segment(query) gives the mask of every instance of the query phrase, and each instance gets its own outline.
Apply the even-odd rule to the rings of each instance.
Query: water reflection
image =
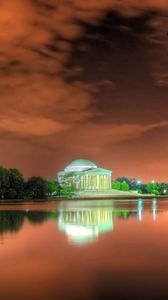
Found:
[[[58,217],[58,212],[56,211],[52,212],[44,211],[28,211],[30,210],[23,211],[17,210],[19,211],[11,211],[8,210],[4,211],[0,211],[0,233],[1,235],[8,232],[12,233],[17,232],[22,228],[23,224],[26,219],[31,223],[35,225],[36,224],[41,224],[48,220],[53,219],[57,219]]]
[[[143,208],[143,204],[142,200],[138,200],[138,209],[137,207],[138,213],[138,218],[141,223],[142,220],[142,214]]]
[[[157,200],[155,199],[154,198],[151,202],[151,210],[153,217],[154,222],[156,220],[157,206]],[[141,199],[138,200],[138,205],[137,209],[138,213],[138,218],[140,222],[142,221],[143,205],[143,200]]]
[[[67,209],[67,210],[60,211],[59,218],[59,228],[64,231],[68,237],[68,239],[71,243],[76,244],[83,244],[88,243],[95,240],[98,236],[100,234],[113,230],[113,225],[112,212],[111,208],[96,208],[90,209],[86,208],[85,210],[83,209],[72,210],[68,208]]]
[[[99,207],[100,203],[96,202],[88,201],[84,202],[82,207],[75,205],[73,201],[71,202],[64,202],[60,205],[59,210],[59,220],[58,224],[60,230],[64,231],[67,236],[69,243],[79,245],[90,243],[98,239],[98,236],[114,229],[114,218],[121,218],[125,220],[131,217],[137,217],[140,222],[142,221],[143,209],[143,200],[139,199],[137,202],[137,208],[135,205],[131,208],[123,209],[118,208],[114,201],[110,207]],[[156,198],[151,201],[151,210],[153,215],[153,219],[156,220],[157,206]]]
[[[24,218],[25,214],[23,211],[1,211],[0,214],[0,234],[2,234],[8,232],[15,232],[19,231],[22,226],[23,222],[24,222]]]
[[[157,200],[155,199],[149,202],[144,202],[141,198],[137,201],[130,201],[129,205],[115,201],[81,201],[77,202],[71,201],[62,201],[58,207],[50,211],[34,211],[29,209],[12,211],[13,210],[0,211],[0,235],[9,232],[18,232],[22,227],[25,220],[28,220],[32,225],[41,224],[49,220],[53,220],[58,222],[58,228],[66,234],[69,243],[75,245],[84,245],[96,241],[100,235],[101,235],[114,230],[115,226],[115,220],[118,219],[126,220],[135,216],[141,223],[143,220],[143,210],[149,210],[152,214],[154,222],[156,220],[157,210]]]
[[[168,241],[167,237],[168,221],[168,201],[153,199],[153,201],[140,199],[133,201],[111,201],[67,201],[47,203],[21,204],[0,206],[0,264],[1,268],[0,283],[2,299],[29,299],[33,300],[64,299],[96,300],[101,299],[158,299],[168,299],[168,287],[167,283],[168,273]]]
[[[152,202],[152,208],[153,220],[155,221],[156,220],[157,206],[157,202],[155,198]]]

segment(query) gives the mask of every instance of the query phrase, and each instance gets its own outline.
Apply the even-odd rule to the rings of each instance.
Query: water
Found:
[[[1,299],[49,299],[71,299],[75,300],[92,299],[160,299],[168,299],[168,200],[155,200],[115,201],[110,200],[94,201],[65,201],[57,203],[21,204],[0,205],[0,291]]]

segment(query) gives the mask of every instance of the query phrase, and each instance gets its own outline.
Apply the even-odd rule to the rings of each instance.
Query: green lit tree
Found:
[[[76,191],[77,193],[76,186],[72,184],[69,186],[65,186],[67,185],[62,186],[60,192],[60,196],[65,197],[73,197],[76,193]]]
[[[151,182],[147,184],[147,192],[151,194],[159,195],[163,195],[166,193],[163,191],[166,191],[166,184],[162,183]]]
[[[51,196],[59,195],[61,187],[57,181],[53,180],[47,180],[47,182],[48,196],[52,197]]]
[[[129,191],[129,186],[126,181],[122,181],[124,182],[121,182],[121,190],[124,191]]]
[[[121,183],[118,181],[113,181],[112,184],[112,188],[118,190],[122,189],[121,188]]]

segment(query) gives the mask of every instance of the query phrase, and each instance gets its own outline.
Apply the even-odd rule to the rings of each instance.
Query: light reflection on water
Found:
[[[59,229],[65,232],[68,238],[69,243],[79,245],[86,244],[92,242],[97,239],[99,235],[114,230],[114,222],[113,217],[125,219],[133,217],[137,217],[140,223],[142,221],[143,211],[143,200],[139,199],[136,203],[133,208],[124,208],[126,209],[116,207],[118,203],[112,202],[110,207],[107,200],[107,206],[101,201],[94,202],[92,201],[80,202],[80,205],[73,202],[62,202],[58,209],[59,213],[58,224]],[[153,199],[148,206],[154,221],[156,220],[157,208],[157,200]],[[100,206],[102,203],[103,207]]]
[[[47,203],[12,205],[0,206],[0,289],[2,299],[105,299],[150,299],[167,299],[168,295],[167,279],[168,275],[168,240],[167,236],[168,226],[168,200],[139,200],[132,201],[92,200],[80,201],[66,201]]]

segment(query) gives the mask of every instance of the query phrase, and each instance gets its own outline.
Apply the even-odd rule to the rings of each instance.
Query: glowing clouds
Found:
[[[34,116],[29,116],[18,114],[14,116],[9,118],[1,118],[0,123],[0,129],[8,131],[14,133],[18,135],[25,136],[29,135],[30,136],[40,136],[51,135],[66,129],[66,126],[58,122],[50,120],[45,118]]]
[[[63,0],[2,0],[0,14],[0,76],[1,108],[0,114],[1,154],[2,164],[8,162],[10,157],[10,164],[21,166],[25,171],[29,168],[29,173],[36,171],[35,166],[31,165],[31,159],[34,154],[38,156],[37,162],[39,172],[48,148],[52,149],[48,154],[47,166],[43,167],[44,173],[50,174],[52,165],[55,171],[58,166],[56,159],[55,152],[59,153],[62,158],[76,154],[97,155],[97,159],[101,158],[102,151],[110,153],[112,146],[142,137],[151,130],[165,129],[166,125],[152,116],[157,112],[152,110],[153,103],[147,117],[144,116],[142,123],[134,117],[142,112],[133,101],[142,102],[143,108],[148,101],[156,102],[148,90],[143,90],[143,86],[148,84],[147,80],[139,89],[137,73],[147,66],[143,50],[144,42],[151,43],[155,46],[159,44],[160,49],[167,42],[165,35],[167,31],[166,18],[162,13],[168,9],[168,0],[148,0],[144,1],[128,0],[75,0],[71,1]],[[115,19],[110,25],[118,28],[109,36],[113,39],[113,33],[120,45],[124,35],[119,26],[122,18],[128,22],[128,26],[130,42],[134,45],[135,39],[138,35],[139,42],[133,51],[138,51],[137,59],[142,58],[142,63],[137,65],[137,70],[131,74],[131,66],[135,64],[133,60],[134,54],[129,56],[127,52],[113,51],[115,42],[111,39],[109,57],[93,55],[93,62],[84,40],[83,47],[85,51],[76,53],[77,38],[81,40],[85,37],[86,24],[102,24],[99,20],[112,10],[115,15],[120,15],[115,25]],[[152,69],[152,89],[154,84],[156,89],[165,89],[167,85],[167,70],[156,67]],[[100,32],[97,33],[98,40],[90,38],[88,31],[86,37],[89,47],[95,49],[95,54],[99,54],[99,49],[95,47],[97,41],[107,51],[108,41],[100,38]],[[150,27],[151,31],[144,31],[140,33],[131,27],[132,19],[126,19],[129,16],[140,17],[137,22],[143,22],[142,27]],[[160,56],[164,58],[163,66],[167,66],[167,51],[165,57],[158,52],[158,60],[150,56],[153,66],[155,62],[160,65]],[[138,86],[139,90],[129,96],[128,91],[130,87],[127,80],[129,75],[132,82],[131,88]],[[141,16],[151,11],[157,10],[156,14],[144,21]],[[29,164],[26,157],[21,160],[20,155],[28,152],[30,156]],[[132,107],[131,119],[125,118],[128,113],[127,107]],[[107,70],[110,65],[110,58],[116,54],[116,63],[111,62],[110,71]],[[119,66],[117,57],[126,57]],[[12,159],[11,152],[11,145],[14,149],[16,156]],[[105,110],[100,107],[98,101],[104,102]],[[122,64],[129,59],[129,69]],[[109,100],[103,92],[105,89],[109,95]],[[116,72],[118,76],[118,85],[114,76]],[[112,114],[107,118],[113,104]],[[123,82],[117,72],[123,75]],[[119,90],[119,97],[114,98]],[[76,54],[77,63],[73,61]],[[129,99],[127,106],[123,103]],[[139,48],[142,52],[138,54]],[[125,89],[124,94],[120,93]],[[131,78],[135,78],[135,83]]]

